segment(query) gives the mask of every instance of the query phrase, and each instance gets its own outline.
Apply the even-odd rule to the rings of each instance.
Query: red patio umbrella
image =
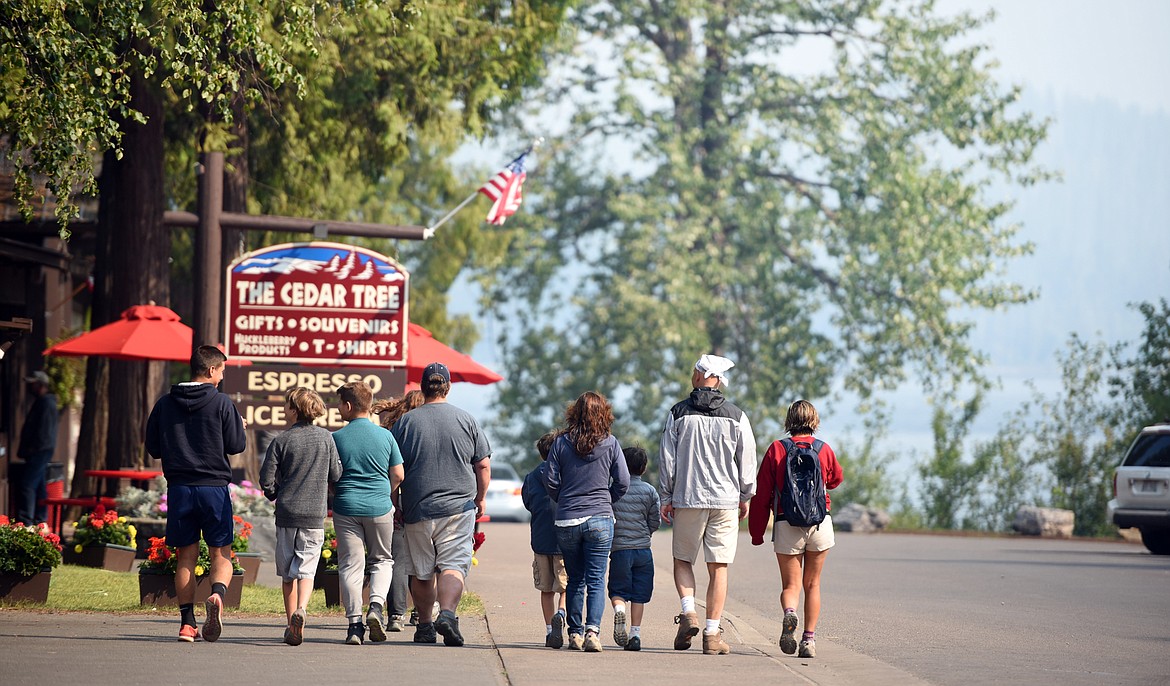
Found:
[[[502,381],[503,377],[480,364],[470,357],[434,339],[430,331],[411,322],[408,326],[407,362],[408,383],[420,383],[423,369],[432,362],[440,362],[446,365],[450,372],[452,382],[466,382],[483,385]]]
[[[155,305],[138,305],[126,309],[118,320],[54,345],[44,351],[44,355],[77,356],[98,356],[122,360],[155,360],[188,362],[191,358],[193,333],[191,328],[180,322],[180,317],[171,309]]]

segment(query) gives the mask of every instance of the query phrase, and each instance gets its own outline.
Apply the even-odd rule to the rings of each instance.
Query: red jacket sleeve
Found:
[[[831,511],[831,500],[828,491],[836,488],[843,482],[843,470],[837,459],[833,450],[827,443],[824,442],[818,456],[821,463],[823,476],[826,490],[826,511]]]
[[[785,452],[780,441],[774,441],[767,450],[758,470],[756,486],[756,492],[750,502],[749,521],[749,531],[753,545],[761,545],[772,510],[774,492],[778,477],[777,473],[780,466],[784,464]]]

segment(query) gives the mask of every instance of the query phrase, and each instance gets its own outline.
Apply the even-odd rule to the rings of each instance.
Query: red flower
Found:
[[[473,537],[473,552],[478,550],[482,545],[485,541],[486,537],[484,532],[476,532]]]
[[[100,518],[94,518],[92,516],[89,522],[90,526],[96,530],[102,529],[105,524],[104,520]]]
[[[95,518],[100,519],[104,517],[106,510],[105,506],[99,503],[93,510],[91,519]]]
[[[10,524],[9,518],[5,515],[0,515],[0,525],[6,526]]]

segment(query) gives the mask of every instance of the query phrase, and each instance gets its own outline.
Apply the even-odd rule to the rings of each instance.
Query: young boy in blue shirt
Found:
[[[541,605],[546,625],[545,647],[560,649],[564,643],[565,613],[565,592],[567,584],[567,575],[557,541],[554,521],[557,508],[545,490],[543,476],[547,466],[547,457],[557,432],[548,432],[535,443],[543,462],[525,476],[522,488],[522,499],[525,507],[530,513],[531,545],[534,554],[533,575],[535,588],[541,593]]]
[[[625,447],[623,451],[630,475],[630,485],[625,495],[613,504],[615,519],[613,542],[611,548],[608,591],[614,611],[614,641],[626,650],[637,651],[641,649],[640,628],[645,603],[649,603],[653,591],[654,565],[650,546],[652,533],[658,529],[661,522],[657,490],[640,479],[649,464],[646,451],[639,447]],[[629,627],[627,631],[627,600],[628,606]]]

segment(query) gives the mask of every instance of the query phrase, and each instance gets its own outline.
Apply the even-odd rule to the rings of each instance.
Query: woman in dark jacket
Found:
[[[621,498],[629,487],[629,473],[618,441],[609,432],[613,419],[612,409],[605,397],[595,392],[585,392],[566,410],[564,432],[555,441],[550,452],[544,477],[546,490],[557,504],[555,519],[558,542],[568,578],[567,601],[570,649],[598,652],[602,650],[599,635],[606,599],[604,586],[614,526],[613,503]],[[582,614],[587,598],[586,616],[583,624]]]

